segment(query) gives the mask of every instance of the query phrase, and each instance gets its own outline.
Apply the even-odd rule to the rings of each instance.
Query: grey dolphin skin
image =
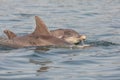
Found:
[[[79,35],[76,31],[69,29],[60,29],[49,31],[47,27],[43,21],[37,16],[35,16],[36,26],[35,30],[31,33],[23,36],[17,36],[16,34],[9,30],[4,30],[4,32],[7,36],[9,38],[0,38],[0,45],[11,47],[16,48],[26,47],[33,46],[59,46],[68,45],[68,46],[81,41],[82,40],[86,39],[86,36],[82,35]]]

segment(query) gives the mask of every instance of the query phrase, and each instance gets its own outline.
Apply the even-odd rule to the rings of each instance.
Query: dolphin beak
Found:
[[[86,40],[87,37],[85,35],[81,35],[79,38],[80,41],[85,40]]]
[[[73,43],[76,45],[77,45],[83,41],[86,40],[86,36],[85,35],[81,35],[77,38],[77,42]]]
[[[76,45],[81,44],[79,43],[83,44],[83,41],[86,40],[86,36],[84,35],[80,35],[78,38],[78,42],[74,43]]]
[[[86,40],[86,36],[85,35],[81,35],[78,37],[73,37],[65,38],[65,42],[66,41],[70,43],[72,43],[76,45],[80,43],[82,41]]]
[[[73,39],[72,40],[75,45],[77,45],[81,43],[82,41],[86,40],[87,37],[85,35],[81,35],[77,38],[73,37]]]

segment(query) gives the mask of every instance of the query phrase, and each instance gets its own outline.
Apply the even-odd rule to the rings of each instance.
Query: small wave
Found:
[[[15,48],[13,48],[1,45],[0,46],[0,50],[11,50]]]
[[[119,46],[120,44],[115,43],[107,41],[92,41],[89,40],[85,41],[85,44],[87,44],[91,46]],[[61,46],[54,47],[56,46],[45,46],[47,47],[40,46],[42,47],[38,46],[36,47],[25,47],[30,49],[31,49],[31,48],[35,50],[35,52],[37,52],[41,51],[39,52],[44,51],[48,51],[52,48],[72,48],[72,47],[69,46],[65,47],[67,46],[62,47],[64,46],[61,47]],[[0,50],[12,50],[16,48],[13,48],[5,46],[0,45]],[[84,46],[87,47],[86,46],[88,45],[85,45],[83,46],[80,46],[79,48],[83,48],[85,47]],[[75,47],[77,46],[73,46],[73,49],[78,47],[79,46]],[[79,45],[80,45],[80,44],[79,43]]]
[[[116,46],[120,45],[120,44],[115,43],[107,41],[102,41],[104,40],[100,41],[87,41],[84,43],[94,46]]]
[[[87,60],[74,60],[70,61],[64,61],[61,63],[66,64],[75,65],[79,65],[92,64],[96,64],[98,62]]]
[[[29,17],[34,16],[39,14],[31,14],[23,13],[19,13],[17,14],[13,14],[15,15],[19,16],[17,15],[24,17]]]

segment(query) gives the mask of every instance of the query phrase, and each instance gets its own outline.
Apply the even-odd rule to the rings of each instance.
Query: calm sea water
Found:
[[[6,36],[2,33],[4,29],[9,29],[13,31],[17,34],[19,35],[23,35],[29,33],[30,33],[34,30],[35,26],[34,16],[38,16],[42,18],[46,23],[50,30],[61,28],[66,28],[73,29],[77,31],[81,34],[83,34],[87,35],[87,39],[85,43],[87,44],[94,45],[91,47],[82,49],[50,48],[31,48],[13,49],[9,49],[1,46],[0,49],[0,80],[120,80],[120,0],[0,0],[0,35],[2,36]]]

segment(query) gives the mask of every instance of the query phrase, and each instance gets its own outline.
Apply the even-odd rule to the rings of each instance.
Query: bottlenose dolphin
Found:
[[[61,46],[65,45],[69,45],[71,44],[61,39],[55,37],[51,35],[50,31],[49,31],[43,21],[37,16],[35,16],[36,26],[36,27],[33,33],[28,34],[23,36],[17,36],[16,34],[9,30],[4,30],[4,33],[9,37],[7,38],[0,39],[0,44],[2,45],[11,47],[16,48],[24,47],[35,46],[47,46],[56,45],[54,46],[58,45],[56,46],[61,45]]]
[[[7,36],[9,38],[1,38],[0,40],[0,44],[2,45],[11,47],[16,48],[22,47],[37,46],[52,46],[50,45],[59,46],[68,45],[72,45],[86,39],[86,36],[84,35],[78,35],[80,34],[75,31],[71,29],[61,29],[53,30],[49,31],[47,27],[43,21],[37,16],[35,16],[36,26],[35,30],[31,33],[23,36],[18,36],[13,32],[9,30],[4,30],[4,32]]]

